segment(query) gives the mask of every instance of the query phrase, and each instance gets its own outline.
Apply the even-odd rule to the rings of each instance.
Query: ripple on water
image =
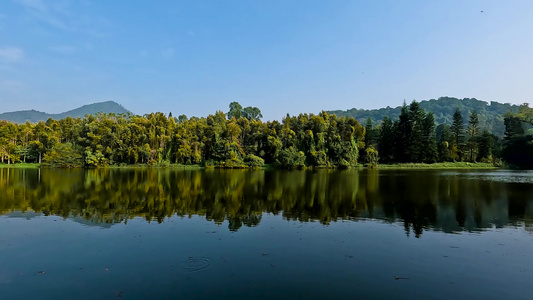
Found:
[[[181,268],[187,272],[196,272],[204,270],[209,267],[211,263],[211,259],[207,257],[189,257],[189,258],[181,263]]]
[[[477,180],[486,180],[498,182],[511,183],[533,183],[533,172],[529,171],[520,171],[498,170],[500,171],[482,172],[443,172],[442,174],[446,176],[459,176],[466,179]]]

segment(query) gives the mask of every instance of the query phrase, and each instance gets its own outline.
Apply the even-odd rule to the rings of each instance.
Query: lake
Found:
[[[533,270],[533,172],[501,170],[321,170],[316,171],[130,169],[68,170],[58,169],[5,169],[0,169],[0,291],[2,299],[367,299],[531,299]]]

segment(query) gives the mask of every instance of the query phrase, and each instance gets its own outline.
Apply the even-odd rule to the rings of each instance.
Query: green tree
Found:
[[[434,116],[432,112],[428,112],[425,116],[422,122],[421,135],[421,161],[427,163],[432,163],[436,162],[438,158],[438,154],[435,133],[435,125]]]
[[[81,167],[83,164],[83,157],[80,152],[80,149],[74,145],[70,143],[56,143],[49,152],[44,155],[44,162],[48,165],[52,167],[69,168]]]
[[[412,101],[409,107],[408,118],[408,122],[407,126],[409,126],[408,133],[406,137],[408,142],[406,152],[407,161],[412,162],[420,162],[422,161],[424,146],[425,148],[424,141],[423,123],[424,121],[425,113],[420,107],[418,102]]]
[[[234,118],[238,119],[241,117],[243,109],[241,105],[237,102],[234,101],[229,104],[229,108],[230,108],[229,112],[227,114],[228,119]]]
[[[242,110],[241,114],[242,116],[251,121],[252,120],[258,120],[262,118],[263,117],[259,108],[255,107],[246,107]],[[230,109],[231,111],[231,106]]]
[[[395,141],[395,145],[394,149],[395,151],[394,156],[396,161],[401,162],[405,162],[409,161],[409,152],[410,140],[412,128],[412,124],[408,109],[405,103],[404,103],[401,109],[401,114],[400,112],[399,119],[395,125],[395,135],[394,133]]]
[[[479,121],[477,111],[473,110],[470,115],[469,125],[467,130],[468,134],[468,140],[469,160],[474,163],[477,157],[478,148],[479,134]]]
[[[465,137],[464,132],[463,118],[458,108],[457,107],[453,116],[453,122],[451,127],[450,127],[452,139],[452,153],[451,155],[453,160],[462,161],[463,155],[464,141]]]
[[[367,165],[371,168],[376,168],[378,163],[378,151],[374,149],[375,148],[371,145],[365,149],[366,155],[366,159]]]
[[[445,124],[440,124],[436,129],[437,152],[438,156],[438,161],[443,162],[452,160],[451,156],[452,138],[451,130],[449,125]]]
[[[504,144],[502,155],[503,158],[508,164],[522,168],[533,168],[533,134],[526,132],[526,124],[531,124],[522,118],[521,114],[512,114],[508,113],[505,118],[504,121],[506,129],[505,133]]]

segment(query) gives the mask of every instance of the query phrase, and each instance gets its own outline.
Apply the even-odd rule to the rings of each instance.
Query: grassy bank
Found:
[[[41,165],[37,163],[18,163],[14,164],[0,164],[0,168],[40,168]]]
[[[377,168],[380,169],[492,169],[497,168],[493,164],[487,163],[452,162],[445,162],[443,163],[426,164],[424,163],[410,163],[388,164],[378,164]],[[114,165],[103,167],[106,168],[111,168],[115,169],[126,168],[153,168],[162,169],[166,168],[171,169],[188,169],[192,170],[199,169],[203,169],[207,168],[200,165],[165,164],[148,165],[144,164],[135,164],[131,165]],[[15,164],[0,164],[0,168],[40,168],[42,164],[34,163],[19,163]],[[275,165],[271,164],[266,164],[262,167],[257,169],[277,169]],[[363,165],[359,165],[358,169],[362,169]],[[217,168],[219,167],[206,167],[209,169]],[[313,169],[312,166],[306,169]],[[314,169],[320,169],[319,167]]]
[[[388,164],[379,164],[377,169],[492,169],[499,168],[490,163],[480,163],[458,162],[444,162],[442,163],[435,163],[431,164],[419,163],[410,163]]]
[[[178,169],[201,169],[205,168],[199,165],[192,165],[172,164],[157,164],[153,165],[139,164],[133,164],[131,165],[115,165],[105,166],[108,168],[115,168],[113,169],[120,168],[159,168]]]

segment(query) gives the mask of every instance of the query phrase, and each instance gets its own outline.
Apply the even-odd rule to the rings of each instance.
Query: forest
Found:
[[[453,116],[456,109],[459,109],[464,120],[468,120],[471,111],[476,111],[480,127],[487,130],[500,138],[504,136],[505,127],[504,124],[504,117],[509,112],[518,114],[519,106],[506,103],[500,103],[495,101],[487,102],[473,98],[466,98],[460,99],[452,97],[441,97],[437,99],[425,100],[419,101],[419,106],[426,111],[433,113],[437,124],[445,124],[452,125],[453,121]],[[393,119],[397,118],[401,111],[402,106],[393,107],[389,107],[377,109],[358,109],[354,108],[343,111],[341,110],[327,111],[331,114],[335,114],[339,117],[345,116],[348,117],[353,117],[360,122],[365,122],[369,117],[373,123],[378,124],[386,117]]]
[[[408,105],[404,103],[397,118],[393,119],[385,116],[380,124],[374,125],[370,117],[364,126],[352,117],[339,117],[324,111],[318,114],[287,115],[280,121],[261,121],[261,111],[256,107],[243,107],[237,102],[230,103],[228,113],[220,111],[203,118],[182,116],[175,117],[160,112],[143,115],[100,113],[79,118],[68,117],[57,120],[50,118],[45,122],[19,124],[7,121],[0,121],[0,160],[2,164],[25,163],[40,163],[46,166],[61,167],[92,167],[137,165],[168,166],[172,164],[227,168],[248,168],[261,167],[266,164],[281,168],[350,168],[365,164],[373,168],[379,163],[401,163],[470,162],[489,162],[498,166],[505,162],[510,165],[529,168],[533,167],[533,136],[531,128],[533,123],[533,110],[526,104],[522,105],[517,113],[508,112],[504,117],[505,134],[503,140],[480,125],[478,113],[474,110],[467,113],[469,118],[465,121],[459,107],[454,110],[452,125],[436,123],[433,112],[426,112],[418,102],[414,101]]]

